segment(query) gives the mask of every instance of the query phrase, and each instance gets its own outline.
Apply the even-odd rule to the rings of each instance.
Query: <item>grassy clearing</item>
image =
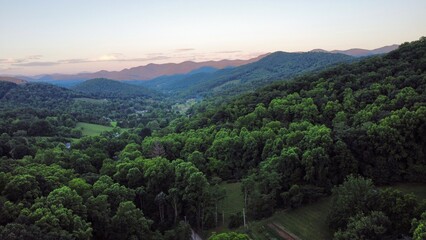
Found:
[[[284,227],[290,232],[297,236],[301,239],[331,239],[331,234],[328,229],[327,222],[327,217],[331,204],[331,197],[327,197],[319,201],[294,210],[288,210],[280,211],[276,213],[269,219],[268,219],[267,223],[272,222],[278,223]]]
[[[426,185],[421,183],[405,183],[401,184],[398,184],[394,186],[393,187],[402,192],[407,194],[412,193],[419,199],[422,200],[426,199]]]
[[[81,129],[82,131],[83,136],[95,136],[99,135],[103,132],[108,131],[110,131],[114,128],[112,127],[95,124],[88,123],[78,122],[75,128],[77,129]]]
[[[280,239],[280,237],[271,229],[266,225],[273,222],[280,224],[288,230],[302,239],[330,239],[330,234],[327,226],[326,219],[328,214],[328,210],[332,199],[328,197],[317,202],[294,210],[284,210],[276,212],[272,217],[261,221],[249,222],[250,234],[253,239]],[[241,183],[237,182],[238,183],[229,183],[221,185],[225,188],[227,195],[221,204],[219,212],[225,211],[225,224],[211,230],[211,232],[223,232],[230,231],[227,227],[229,220],[229,215],[234,213],[241,212],[244,206],[244,199],[241,190]],[[220,217],[218,222],[222,223],[222,217]],[[243,231],[243,227],[237,230]]]
[[[228,229],[229,219],[230,215],[238,212],[242,212],[244,205],[244,201],[243,196],[241,192],[241,183],[237,182],[235,183],[225,183],[221,185],[226,191],[226,196],[223,201],[219,204],[218,209],[219,214],[218,217],[218,227],[208,230],[203,233],[203,237],[207,238],[214,232],[224,232],[233,231],[230,229]],[[223,218],[222,213],[224,213],[224,225],[223,222]]]
[[[241,183],[237,182],[238,183],[232,183],[224,184],[222,185],[226,191],[226,196],[221,205],[220,210],[225,212],[225,220],[227,220],[229,216],[230,215],[238,212],[242,212],[242,210],[244,206],[244,200],[243,195],[241,191]]]
[[[268,227],[268,224],[273,223],[279,224],[287,230],[301,239],[301,240],[316,239],[320,240],[325,239],[331,239],[332,237],[327,225],[327,218],[332,202],[330,197],[326,197],[314,203],[306,205],[298,209],[277,211],[272,217],[259,221],[249,222],[249,233],[252,239],[267,240],[275,239],[280,240],[281,238],[277,235],[275,231]],[[225,225],[212,230],[210,232],[222,232],[231,231],[227,228],[228,220],[227,215],[241,211],[244,205],[244,201],[241,191],[241,183],[230,183],[223,185],[227,192],[227,196],[224,200],[221,207],[225,213]],[[399,190],[404,193],[414,193],[419,200],[426,199],[426,184],[407,183],[402,184],[398,184],[390,187]],[[245,231],[242,227],[238,231]]]

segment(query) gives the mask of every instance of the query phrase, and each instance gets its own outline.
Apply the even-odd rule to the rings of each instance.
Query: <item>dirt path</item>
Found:
[[[287,240],[301,240],[298,237],[293,234],[289,232],[282,226],[278,224],[274,223],[269,223],[268,226],[269,227],[277,233],[282,239]]]
[[[191,234],[191,240],[202,240],[202,238],[192,229],[191,228],[192,233]]]

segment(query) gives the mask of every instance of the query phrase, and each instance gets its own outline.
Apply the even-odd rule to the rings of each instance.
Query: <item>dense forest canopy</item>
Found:
[[[399,49],[385,55],[372,57],[297,77],[289,81],[281,81],[217,105],[217,99],[207,99],[195,105],[182,115],[174,111],[171,100],[162,101],[153,97],[125,95],[105,97],[105,92],[78,92],[45,84],[17,84],[0,82],[0,239],[189,239],[192,229],[200,231],[218,226],[218,205],[227,194],[220,185],[226,181],[240,181],[247,217],[251,221],[271,216],[277,209],[296,208],[329,195],[333,195],[333,205],[329,217],[329,225],[336,239],[393,239],[403,236],[413,236],[415,240],[425,237],[426,203],[395,190],[376,187],[401,182],[426,182],[426,37],[414,42],[402,44]],[[105,124],[116,121],[119,127],[97,136],[83,136],[74,126],[81,121]],[[245,233],[218,233],[210,239],[250,239]],[[232,219],[233,228],[242,225],[237,213]],[[263,73],[253,69],[246,73],[255,79]],[[118,84],[103,80],[107,86]]]
[[[145,97],[162,97],[158,93],[152,90],[147,89],[141,86],[136,86],[132,85],[122,82],[101,78],[96,79],[91,79],[78,84],[72,87],[71,89],[88,94],[92,94],[96,97],[115,98]]]

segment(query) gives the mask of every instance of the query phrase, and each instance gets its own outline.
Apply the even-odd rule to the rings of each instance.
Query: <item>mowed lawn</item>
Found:
[[[332,235],[328,228],[327,222],[327,218],[332,202],[332,197],[326,197],[314,203],[306,205],[297,209],[277,211],[272,217],[259,221],[249,222],[249,233],[253,239],[267,240],[274,239],[282,239],[267,225],[273,223],[281,226],[302,240],[319,240],[332,239]],[[244,200],[241,191],[241,183],[228,183],[223,185],[227,193],[226,197],[222,203],[220,208],[220,212],[225,211],[225,226],[220,226],[215,229],[213,229],[209,232],[223,232],[230,231],[227,227],[229,214],[241,212],[244,205]],[[406,184],[398,184],[391,187],[406,193],[413,193],[420,199],[426,199],[426,184],[404,183]],[[219,218],[220,225],[222,221],[222,215]],[[241,226],[238,231],[245,231]]]
[[[303,239],[330,239],[331,234],[328,229],[326,220],[331,202],[331,197],[327,197],[315,203],[293,210],[284,210],[278,211],[270,218],[261,221],[249,222],[250,235],[254,239],[280,239],[276,233],[267,226],[268,224],[273,222],[279,224],[292,233]],[[208,232],[221,232],[232,231],[227,228],[229,221],[229,215],[234,213],[241,212],[244,206],[244,198],[241,189],[241,183],[237,182],[238,183],[227,183],[221,186],[225,189],[227,195],[220,205],[219,210],[220,213],[225,212],[225,226],[222,225],[222,216],[219,217],[219,227],[211,230]],[[244,231],[242,227],[238,231]]]
[[[273,222],[282,226],[288,231],[299,237],[301,239],[311,240],[318,239],[331,239],[332,237],[327,225],[327,218],[331,204],[331,197],[327,197],[322,199],[317,202],[307,205],[303,207],[291,210],[284,210],[277,212],[269,219],[268,219],[267,223]]]
[[[95,124],[80,122],[78,122],[75,128],[77,129],[81,129],[82,131],[83,136],[95,136],[99,135],[103,132],[108,131],[110,131],[114,128],[112,127]]]
[[[283,210],[275,213],[272,217],[254,224],[252,229],[253,231],[252,236],[256,239],[270,239],[272,230],[266,226],[273,222],[281,225],[286,229],[303,240],[308,240],[310,239],[315,240],[332,239],[332,235],[328,229],[327,222],[327,218],[332,202],[332,197],[326,197],[315,203],[309,204],[297,209],[289,210]],[[406,183],[401,184],[389,186],[407,194],[412,192],[419,200],[426,199],[426,184]]]
[[[226,196],[222,203],[220,207],[220,212],[224,211],[225,213],[225,222],[229,217],[229,215],[239,212],[243,212],[242,211],[244,207],[244,198],[241,189],[241,185],[240,181],[235,183],[230,183],[224,184],[221,186],[225,189],[226,193]]]
[[[398,184],[392,187],[402,192],[407,194],[412,193],[419,199],[426,199],[426,184],[418,183],[401,183],[403,184]]]
[[[244,200],[243,195],[241,191],[241,185],[240,181],[235,183],[225,183],[220,185],[225,189],[226,193],[226,197],[221,201],[218,207],[218,227],[211,229],[209,229],[203,232],[203,237],[207,239],[213,232],[224,232],[233,231],[230,229],[228,229],[229,219],[230,215],[238,212],[242,212],[244,205]],[[223,213],[225,214],[224,216],[225,224],[223,224]]]
[[[327,197],[315,203],[293,210],[282,210],[277,212],[270,218],[261,221],[249,222],[250,235],[254,239],[280,239],[275,232],[267,227],[268,224],[273,222],[279,224],[302,239],[330,239],[331,234],[328,229],[326,220],[331,202],[331,198]],[[225,226],[222,225],[222,215],[219,216],[219,227],[211,230],[208,232],[222,232],[231,231],[227,227],[229,220],[229,215],[234,213],[241,212],[244,206],[244,198],[241,189],[241,183],[237,182],[238,183],[228,183],[221,185],[225,189],[227,195],[220,205],[219,210],[220,213],[225,212]],[[238,231],[244,231],[242,227]]]

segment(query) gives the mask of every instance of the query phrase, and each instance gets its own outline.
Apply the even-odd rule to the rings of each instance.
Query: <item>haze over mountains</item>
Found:
[[[0,76],[0,81],[9,82],[15,83],[18,84],[22,84],[28,82],[26,81],[18,78],[12,77],[10,77]]]
[[[362,57],[380,54],[384,54],[394,50],[398,48],[399,45],[395,44],[387,46],[386,46],[370,50],[358,48],[354,48],[346,50],[335,50],[329,51],[321,49],[316,49],[310,51],[312,52],[322,52],[339,53],[352,56],[355,57]]]
[[[164,75],[154,79],[143,81],[139,80],[127,81],[104,78],[97,78],[86,80],[58,80],[49,82],[58,86],[66,87],[87,96],[94,96],[106,98],[115,97],[121,98],[136,97],[151,97],[168,96],[174,98],[185,99],[212,96],[216,96],[229,97],[239,93],[249,92],[273,82],[283,80],[287,80],[295,76],[310,72],[319,70],[336,64],[352,62],[358,59],[344,54],[335,53],[319,52],[289,53],[287,52],[274,52],[256,61],[236,67],[225,67],[229,61],[211,62],[217,67],[223,67],[222,69],[218,69],[211,66],[205,66],[184,74]],[[141,68],[146,70],[152,66],[158,70],[164,71],[168,69],[163,66],[173,66],[168,70],[173,71],[178,70],[183,71],[183,67],[188,66],[190,63],[194,68],[200,64],[187,62],[179,64],[148,65]],[[30,82],[29,87],[34,88],[36,85],[38,90],[44,87],[50,92],[49,84],[43,83],[37,83]],[[14,78],[4,78],[12,81],[13,79],[17,83],[24,83],[25,81]]]
[[[337,50],[329,51],[317,49],[307,52],[292,53],[284,52],[277,52],[265,54],[246,60],[228,60],[197,62],[189,61],[180,63],[152,64],[115,71],[101,71],[93,73],[83,73],[72,75],[60,74],[44,75],[37,78],[23,77],[0,77],[0,81],[5,81],[23,85],[28,82],[48,82],[62,87],[73,88],[77,86],[75,90],[84,91],[86,87],[96,92],[98,90],[103,91],[105,95],[112,94],[116,88],[117,94],[121,96],[124,92],[135,95],[153,96],[160,92],[167,94],[177,95],[181,97],[194,97],[219,94],[234,93],[242,93],[274,81],[293,77],[300,74],[321,69],[334,64],[353,61],[358,57],[362,57],[387,53],[396,49],[399,45],[392,45],[370,50],[355,48],[347,50]],[[108,80],[125,81],[136,86],[126,84],[118,86],[118,82]],[[82,84],[85,80],[92,80]]]
[[[32,77],[18,77],[30,81],[41,81],[45,82],[62,81],[75,81],[79,82],[86,80],[97,78],[106,78],[116,80],[125,80],[129,81],[136,80],[142,80],[144,81],[154,79],[163,76],[167,76],[181,74],[186,74],[199,69],[203,72],[204,70],[211,71],[211,69],[222,69],[232,67],[237,67],[258,61],[270,53],[246,60],[230,60],[226,59],[218,61],[209,61],[199,62],[187,61],[179,63],[174,63],[158,64],[152,63],[142,66],[127,68],[120,71],[108,71],[104,70],[92,73],[66,74],[52,74],[40,75]],[[309,52],[320,52],[339,53],[355,57],[362,57],[387,53],[395,49],[399,46],[395,44],[392,45],[370,50],[358,48],[354,48],[346,50],[338,50],[328,51],[321,49],[314,49]],[[71,82],[71,85],[75,85],[77,82]],[[64,83],[58,85],[66,85],[70,83]]]
[[[0,77],[0,81],[6,81],[21,84],[29,82],[45,82],[87,93],[87,89],[97,94],[101,92],[106,96],[117,93],[119,96],[130,95],[156,96],[160,92],[165,94],[187,98],[221,94],[222,95],[229,95],[246,92],[275,81],[287,79],[305,73],[322,69],[335,64],[355,61],[357,58],[390,52],[398,47],[398,45],[391,45],[371,50],[357,49],[327,51],[320,49],[315,49],[311,51],[294,53],[284,52],[278,52],[270,53],[246,60],[229,60],[196,62],[188,61],[180,63],[152,64],[116,71],[101,71],[93,73],[82,73],[74,75],[56,74],[42,76],[36,79],[30,78]],[[120,84],[116,81],[123,81],[127,84]]]
[[[381,238],[377,237],[364,239],[396,239],[403,234],[408,236],[411,223],[419,217],[422,202],[394,190],[373,187],[373,181],[384,185],[422,183],[422,194],[425,190],[426,167],[424,162],[426,139],[425,75],[426,38],[402,46],[386,55],[368,58],[358,58],[339,53],[319,52],[290,53],[274,52],[253,63],[219,70],[212,67],[203,67],[186,74],[166,76],[148,81],[134,81],[145,86],[130,85],[130,81],[99,79],[85,80],[70,89],[41,82],[16,83],[0,80],[0,170],[0,182],[8,183],[0,193],[0,212],[8,225],[0,225],[0,240],[26,229],[37,229],[27,234],[43,237],[18,237],[12,239],[74,239],[75,228],[55,227],[53,237],[43,238],[53,228],[36,225],[40,210],[53,219],[61,219],[66,212],[67,219],[78,219],[88,234],[79,239],[130,239],[125,231],[113,229],[125,223],[137,229],[144,225],[146,230],[134,239],[145,239],[188,240],[191,230],[203,218],[196,213],[201,208],[210,216],[218,215],[217,196],[229,198],[228,192],[241,190],[239,199],[226,204],[236,209],[246,205],[248,219],[257,225],[292,212],[315,208],[324,211],[320,220],[302,220],[314,223],[331,219],[334,225],[322,225],[301,239],[329,239],[333,226],[349,224],[340,216],[342,212],[358,215],[347,210],[353,207],[339,204],[322,205],[326,199],[338,199],[342,187],[353,186],[355,190],[345,190],[345,200],[348,195],[362,196],[357,205],[365,209],[379,210],[384,220],[395,225]],[[161,210],[157,203],[171,195],[177,206],[189,206],[169,214],[166,233],[162,234],[155,223],[161,224]],[[121,212],[132,214],[138,212],[152,227],[134,218],[124,219]],[[251,184],[250,203],[243,203],[247,181]],[[191,216],[183,227],[173,225],[173,218],[182,219]],[[185,227],[187,234],[175,239],[175,231]],[[213,231],[215,222],[212,218],[204,231]],[[20,223],[20,217],[31,213],[28,223]],[[164,201],[164,206],[173,211],[173,202]],[[247,238],[243,240],[269,240],[269,235],[264,238]],[[102,234],[108,231],[110,237],[117,231],[120,235],[109,238]],[[17,209],[19,216],[4,209]],[[236,229],[221,223],[226,231]],[[57,202],[60,210],[49,208]],[[324,237],[316,238],[321,230]],[[390,160],[397,154],[403,157]],[[24,203],[31,207],[21,209]],[[365,176],[356,180],[354,175]],[[364,196],[371,196],[366,203]],[[199,207],[202,200],[205,208]]]
[[[147,65],[130,68],[119,71],[108,71],[104,70],[93,73],[82,73],[73,75],[61,74],[44,75],[37,78],[37,80],[43,81],[64,80],[84,80],[98,78],[106,78],[116,80],[149,80],[161,76],[187,73],[194,70],[204,67],[212,67],[218,69],[222,69],[228,67],[236,67],[257,61],[266,55],[260,55],[260,56],[246,60],[228,60],[197,62],[187,61],[180,63],[175,63],[157,64],[151,63]]]
[[[284,80],[305,73],[319,70],[332,65],[354,61],[357,59],[347,55],[334,53],[318,52],[291,53],[285,52],[274,52],[256,62],[233,68],[229,68],[210,72],[191,73],[182,75],[163,76],[149,81],[141,81],[137,83],[149,88],[173,95],[179,95],[187,97],[194,97],[210,95],[233,95],[244,92],[250,91],[275,81]]]

